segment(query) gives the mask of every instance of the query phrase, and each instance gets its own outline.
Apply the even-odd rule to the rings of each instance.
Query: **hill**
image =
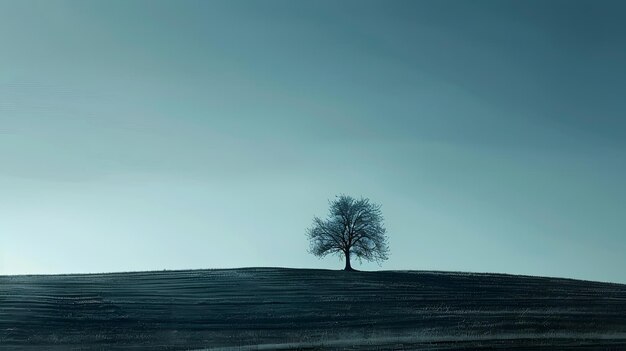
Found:
[[[492,274],[410,271],[352,272],[321,270],[270,268],[249,268],[245,269],[176,271],[40,276],[0,276],[0,349],[48,350],[76,348],[82,350],[130,349],[134,350],[245,349],[322,349],[379,350],[426,349],[430,350],[487,349],[493,350],[568,349],[626,350],[626,285],[551,278]]]

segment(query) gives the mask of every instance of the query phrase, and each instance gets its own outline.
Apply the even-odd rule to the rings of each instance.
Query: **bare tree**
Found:
[[[319,257],[323,257],[329,254],[336,254],[340,256],[345,256],[345,271],[353,270],[350,262],[351,256],[355,256],[359,261],[363,259],[380,263],[388,258],[387,256],[389,249],[380,205],[372,203],[367,198],[356,199],[342,194],[334,200],[329,202],[330,206],[329,216],[326,220],[314,216],[312,228],[307,229],[307,235],[310,241],[310,248],[309,252]]]

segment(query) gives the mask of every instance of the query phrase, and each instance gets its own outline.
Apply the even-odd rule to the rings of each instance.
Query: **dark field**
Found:
[[[447,350],[529,350],[533,349],[602,350],[626,350],[626,285],[538,277],[430,272],[362,272],[269,268],[178,271],[81,275],[38,276],[0,276],[0,349],[91,350],[130,349],[135,350],[246,349]]]

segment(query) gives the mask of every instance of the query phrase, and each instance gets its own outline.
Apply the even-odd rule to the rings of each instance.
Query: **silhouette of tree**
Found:
[[[350,260],[353,255],[361,262],[363,259],[380,263],[388,258],[389,249],[380,205],[372,203],[366,198],[356,199],[346,195],[340,195],[333,201],[329,201],[330,208],[328,218],[324,219],[314,216],[312,228],[307,229],[307,236],[311,242],[309,252],[319,257],[323,257],[329,254],[335,254],[345,257],[345,270],[349,271],[353,270]]]

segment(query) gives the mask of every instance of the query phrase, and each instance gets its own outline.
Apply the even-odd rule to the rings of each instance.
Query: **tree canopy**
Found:
[[[352,255],[360,261],[363,259],[380,263],[388,258],[389,248],[380,205],[372,203],[369,199],[365,198],[356,199],[346,195],[342,195],[329,202],[330,207],[328,216],[325,220],[314,216],[313,224],[307,231],[307,236],[310,241],[310,252],[319,257],[323,257],[329,254],[335,254],[345,257],[345,270],[353,270],[350,262]]]

